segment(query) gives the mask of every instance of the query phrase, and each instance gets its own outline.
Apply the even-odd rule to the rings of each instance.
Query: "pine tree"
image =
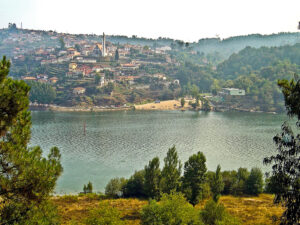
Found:
[[[161,172],[159,166],[159,159],[160,158],[156,157],[152,159],[146,167],[145,165],[145,194],[149,197],[158,200],[160,197],[160,188]]]
[[[201,195],[203,190],[203,186],[206,180],[206,176],[207,168],[205,162],[206,164],[206,159],[203,153],[202,152],[198,152],[198,153],[191,156],[184,166],[183,187],[187,190],[186,195],[187,198],[191,204],[196,205],[199,201],[201,199]]]
[[[0,214],[0,221],[4,224],[58,224],[57,217],[55,213],[54,208],[49,202],[49,198],[55,187],[57,179],[62,172],[62,167],[60,163],[60,154],[58,148],[55,147],[51,149],[48,158],[44,158],[40,147],[29,147],[27,146],[30,139],[31,117],[28,107],[29,104],[28,95],[30,88],[22,81],[16,81],[6,77],[9,73],[10,63],[4,56],[0,63],[0,197],[1,201]]]
[[[182,166],[177,154],[175,146],[174,146],[168,150],[167,155],[164,159],[164,167],[162,171],[162,181],[161,179],[162,192],[170,194],[172,190],[173,191],[178,191],[180,187],[181,183],[180,179]]]
[[[295,134],[286,121],[282,126],[282,132],[276,135],[273,139],[277,147],[277,154],[264,158],[264,163],[268,165],[272,163],[272,176],[273,182],[277,184],[279,191],[275,193],[274,203],[283,204],[285,210],[282,216],[281,224],[300,224],[300,159],[300,134]],[[284,80],[279,81],[278,84],[281,88],[284,96],[287,113],[290,117],[296,116],[298,120],[296,126],[300,127],[300,79],[296,77],[290,81]]]
[[[221,172],[221,168],[220,165],[218,165],[215,174],[213,176],[213,178],[211,184],[211,190],[213,194],[213,200],[216,202],[218,202],[219,196],[220,198],[221,193],[224,189],[224,184]]]

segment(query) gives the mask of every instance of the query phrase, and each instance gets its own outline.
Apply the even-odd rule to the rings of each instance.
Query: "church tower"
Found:
[[[102,47],[102,56],[105,57],[106,55],[106,48],[105,43],[106,45],[105,41],[106,43],[104,31],[103,33]]]

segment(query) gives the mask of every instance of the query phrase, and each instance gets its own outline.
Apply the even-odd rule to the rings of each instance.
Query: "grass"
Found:
[[[279,224],[278,221],[274,223],[274,220],[278,220],[283,212],[283,208],[277,205],[273,205],[273,196],[268,194],[262,194],[258,197],[242,197],[222,196],[220,200],[224,205],[230,214],[238,218],[242,223],[246,225],[263,224]]]
[[[96,197],[92,196],[65,197],[53,197],[53,201],[57,206],[62,219],[62,224],[68,224],[72,221],[76,221],[79,224],[87,217],[88,211],[98,206],[100,201],[104,202],[108,202],[111,206],[115,207],[120,211],[122,218],[125,222],[125,224],[132,225],[140,224],[140,211],[143,206],[147,204],[148,201],[136,199],[104,199],[100,196]],[[230,214],[239,219],[245,225],[279,224],[278,221],[274,224],[273,220],[280,217],[283,211],[281,207],[273,204],[273,195],[262,194],[257,197],[243,197],[223,196],[219,199],[224,205]],[[197,207],[202,208],[204,204],[204,202]]]

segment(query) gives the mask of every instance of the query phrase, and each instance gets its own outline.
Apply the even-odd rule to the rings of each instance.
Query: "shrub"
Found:
[[[257,195],[261,193],[262,193],[263,189],[263,176],[262,171],[258,168],[252,168],[249,176],[246,183],[247,189],[247,193],[253,195]]]
[[[150,200],[149,204],[145,206],[142,210],[141,216],[142,224],[145,225],[161,225],[166,224],[170,225],[185,224],[202,224],[200,218],[196,209],[192,205],[187,202],[182,193],[174,192],[170,194],[163,194],[160,202],[158,203],[154,200]]]
[[[85,219],[85,224],[88,225],[122,225],[123,223],[122,219],[121,221],[120,213],[117,209],[111,206],[107,203],[101,203],[98,208],[94,209],[90,211],[86,220]]]
[[[207,225],[235,225],[240,224],[238,221],[227,213],[225,208],[223,204],[217,203],[215,201],[211,200],[209,200],[205,205],[204,209],[200,213],[202,221]]]
[[[125,178],[114,178],[109,181],[110,182],[106,185],[105,190],[105,194],[110,197],[116,198],[117,197],[121,197],[123,194],[123,187],[126,185],[127,181]]]
[[[136,171],[129,179],[127,183],[123,186],[123,190],[122,190],[124,197],[137,197],[137,198],[146,196],[144,190],[145,175],[145,171],[143,170],[139,170],[141,171]]]

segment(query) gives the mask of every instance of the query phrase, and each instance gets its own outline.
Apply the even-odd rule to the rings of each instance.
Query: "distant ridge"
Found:
[[[225,58],[229,57],[232,53],[236,53],[246,47],[252,47],[256,48],[265,47],[274,47],[286,45],[293,45],[300,42],[300,32],[280,32],[282,33],[277,33],[265,35],[259,34],[253,34],[229,37],[224,39],[219,38],[202,38],[197,42],[193,42],[189,43],[189,47],[196,51],[205,53],[206,54],[216,52],[218,52]],[[113,43],[141,45],[147,45],[151,47],[159,47],[168,45],[169,46],[173,43],[179,42],[183,42],[183,41],[165,37],[160,37],[156,39],[151,38],[139,37],[132,35],[131,37],[123,35],[110,35],[106,35],[106,40]],[[10,32],[34,32],[39,33],[42,35],[74,36],[76,38],[86,38],[99,41],[100,43],[102,40],[102,35],[90,34],[79,34],[61,33],[51,30],[47,31],[43,30],[23,29],[16,29]],[[0,30],[0,42],[1,40],[1,34],[11,30],[5,28]]]

